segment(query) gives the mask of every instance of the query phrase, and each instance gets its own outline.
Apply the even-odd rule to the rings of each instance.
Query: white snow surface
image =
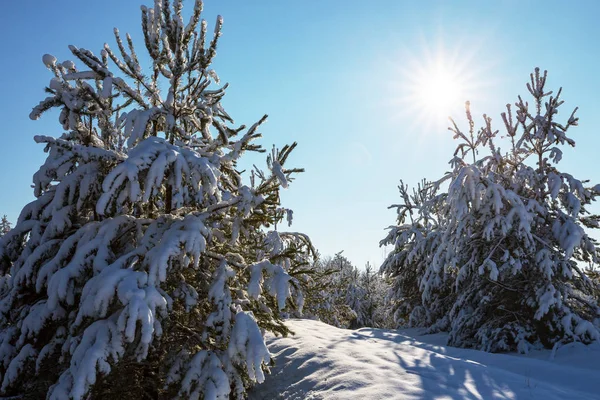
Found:
[[[536,350],[526,355],[489,353],[446,346],[446,334],[420,335],[418,329],[396,331],[366,328],[355,330],[340,329],[314,320],[288,320],[287,325],[296,333],[286,338],[267,336],[267,344],[276,363],[264,383],[251,390],[249,400],[284,399],[288,400],[409,399],[573,399],[600,399],[600,343],[587,345],[572,343],[559,348],[554,352],[548,350]]]

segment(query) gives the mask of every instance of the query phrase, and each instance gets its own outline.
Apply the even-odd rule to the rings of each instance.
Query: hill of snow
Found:
[[[418,330],[395,331],[365,328],[358,330],[339,329],[317,321],[305,320],[291,320],[286,323],[296,334],[286,338],[268,336],[268,345],[276,363],[267,379],[250,393],[250,400],[283,399],[287,400],[410,399],[536,399],[544,400],[585,399],[600,399],[600,344],[586,346],[575,342],[559,348],[554,352],[546,350],[533,352],[526,356],[488,353],[445,346],[445,334],[418,335]]]

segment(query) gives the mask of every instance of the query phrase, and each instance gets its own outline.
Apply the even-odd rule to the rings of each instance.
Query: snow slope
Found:
[[[575,343],[559,348],[554,354],[550,351],[536,351],[526,356],[487,353],[478,351],[444,346],[445,338],[444,334],[418,336],[418,330],[394,331],[375,329],[343,330],[312,320],[290,320],[287,324],[297,335],[286,338],[267,337],[267,342],[276,364],[264,383],[254,388],[249,397],[253,400],[285,399],[289,400],[320,399],[337,400],[358,399],[365,400],[388,399],[561,399],[600,399],[600,343],[588,346]]]

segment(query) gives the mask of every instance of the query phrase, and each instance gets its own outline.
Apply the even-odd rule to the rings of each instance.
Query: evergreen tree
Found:
[[[0,221],[0,237],[3,236],[8,233],[11,229],[11,225],[12,225],[8,220],[7,216],[5,214]]]
[[[451,293],[450,285],[437,285],[435,291],[427,293],[426,302],[423,298],[423,290],[421,283],[426,272],[434,251],[442,239],[442,228],[440,224],[443,220],[441,209],[445,199],[445,194],[439,192],[439,187],[433,183],[424,180],[410,194],[408,186],[401,181],[399,188],[402,203],[390,206],[397,209],[397,225],[390,227],[390,231],[386,238],[381,241],[380,245],[390,245],[395,247],[381,266],[381,272],[392,281],[389,299],[389,305],[395,325],[412,327],[417,326],[430,326],[437,321],[443,321],[443,317],[448,310],[448,297]]]
[[[376,272],[371,264],[367,262],[364,270],[361,275],[361,285],[364,289],[363,311],[364,315],[363,320],[363,326],[367,327],[386,328],[394,327],[394,323],[389,305],[387,299],[391,288],[382,274]]]
[[[262,336],[266,330],[285,335],[288,331],[280,319],[280,309],[303,303],[299,287],[312,248],[306,235],[269,231],[282,217],[279,194],[301,169],[283,167],[296,144],[273,150],[267,156],[268,171],[253,170],[247,183],[236,167],[245,151],[265,151],[254,141],[261,136],[258,130],[266,116],[249,128],[232,126],[233,121],[220,104],[227,86],[212,88],[218,77],[211,67],[223,21],[218,17],[213,38],[209,40],[206,21],[201,20],[202,2],[196,1],[188,24],[183,23],[181,0],[157,0],[153,8],[142,7],[143,36],[152,64],[150,69],[142,68],[130,36],[115,31],[117,52],[106,44],[99,54],[70,45],[70,50],[80,65],[45,54],[42,61],[54,76],[46,90],[49,95],[29,115],[35,121],[47,110],[60,108],[59,121],[65,132],[59,137],[35,136],[36,142],[45,144],[48,157],[34,177],[35,201],[25,206],[14,228],[0,240],[0,391],[7,396],[22,394],[34,399],[139,398],[242,399],[249,384],[263,381],[270,357]]]
[[[395,245],[395,249],[383,265],[383,271],[394,280],[396,300],[409,302],[400,307],[410,324],[450,332],[449,343],[457,346],[474,347],[490,351],[518,350],[524,352],[534,343],[549,347],[568,341],[589,342],[600,339],[600,309],[597,295],[598,285],[582,269],[582,264],[597,265],[599,257],[598,243],[587,234],[589,229],[598,229],[600,217],[589,213],[588,208],[600,193],[600,185],[592,186],[557,168],[562,156],[561,145],[576,145],[567,133],[578,121],[574,110],[564,123],[558,122],[559,109],[563,103],[560,89],[554,97],[545,87],[547,74],[536,69],[527,88],[533,98],[533,107],[519,97],[514,114],[510,104],[502,115],[509,151],[504,154],[497,145],[498,132],[492,129],[490,118],[484,115],[485,125],[477,132],[467,103],[468,133],[461,131],[455,123],[451,129],[459,143],[452,163],[453,169],[440,180],[418,191],[413,201],[398,206],[399,221],[404,222],[406,212],[416,211],[418,216],[409,223],[396,227],[382,243]],[[437,194],[443,182],[448,182],[447,192]]]

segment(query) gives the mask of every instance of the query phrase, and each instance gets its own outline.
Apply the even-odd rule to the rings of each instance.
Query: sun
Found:
[[[468,48],[463,40],[455,40],[452,46],[447,46],[441,39],[434,43],[418,39],[400,47],[389,60],[389,79],[386,86],[389,92],[386,96],[385,104],[390,108],[390,115],[393,122],[408,123],[407,129],[412,132],[430,134],[446,132],[450,124],[449,117],[459,121],[465,114],[465,103],[469,101],[477,103],[485,100],[487,91],[497,84],[497,77],[490,72],[495,69],[493,60],[480,57],[482,47],[470,41]]]
[[[455,71],[448,70],[442,66],[436,66],[435,68],[425,69],[419,72],[412,83],[411,96],[417,104],[416,106],[425,110],[426,113],[437,118],[446,118],[451,115],[458,105],[464,104],[464,89],[465,83],[461,82],[460,75]]]
[[[403,101],[409,105],[409,110],[417,116],[418,121],[434,128],[445,128],[448,124],[448,118],[460,116],[464,111],[464,105],[472,93],[471,80],[462,65],[458,64],[444,52],[440,51],[434,56],[423,59],[414,59],[404,71],[401,83],[401,92],[403,96]]]

